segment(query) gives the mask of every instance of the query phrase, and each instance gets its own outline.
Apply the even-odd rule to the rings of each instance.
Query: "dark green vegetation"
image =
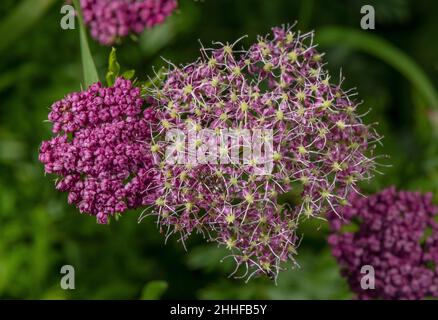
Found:
[[[256,279],[245,285],[242,281],[226,278],[231,271],[228,262],[219,263],[225,252],[195,236],[187,245],[188,253],[173,237],[166,246],[151,218],[137,224],[138,212],[131,212],[107,226],[98,225],[93,217],[80,215],[76,209],[67,205],[66,195],[54,191],[52,177],[44,177],[42,165],[37,160],[39,143],[50,136],[49,124],[45,123],[49,106],[69,92],[80,90],[82,75],[78,30],[62,30],[59,25],[62,1],[46,0],[2,0],[0,7],[0,165],[0,298],[154,298],[164,290],[163,298],[351,298],[350,292],[326,246],[326,225],[322,220],[303,227],[304,239],[299,250],[298,261],[303,268],[285,272],[279,277],[278,286],[267,279]],[[338,78],[340,67],[346,79],[344,87],[357,87],[364,114],[371,107],[367,122],[379,122],[378,131],[386,137],[378,151],[391,157],[381,162],[392,166],[380,168],[384,174],[362,188],[367,192],[374,192],[392,184],[406,189],[438,192],[438,106],[435,89],[438,78],[437,1],[398,0],[374,1],[210,0],[200,1],[180,0],[180,10],[163,25],[142,35],[137,39],[126,39],[118,49],[118,59],[125,70],[136,69],[136,75],[143,78],[164,63],[161,56],[178,63],[194,60],[198,56],[199,38],[207,48],[214,41],[233,42],[244,34],[249,36],[241,42],[246,46],[255,40],[256,34],[267,34],[271,26],[299,21],[298,27],[305,31],[314,29],[334,78]],[[364,4],[375,5],[377,25],[375,31],[361,31],[360,26],[360,7]],[[76,290],[64,291],[59,286],[61,265],[72,264],[76,270]],[[102,80],[104,76],[109,49],[90,41],[90,46]]]

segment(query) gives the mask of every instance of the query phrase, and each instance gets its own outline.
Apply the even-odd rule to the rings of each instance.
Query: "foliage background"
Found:
[[[61,30],[60,25],[62,0],[2,0],[0,6],[0,213],[0,298],[75,299],[134,299],[159,297],[161,289],[165,289],[162,298],[188,298],[347,299],[353,297],[339,272],[326,244],[327,227],[324,221],[314,221],[302,227],[304,237],[298,258],[301,269],[284,272],[276,285],[268,279],[255,279],[246,284],[242,280],[229,279],[230,264],[218,262],[224,255],[223,251],[195,236],[188,242],[188,253],[174,238],[165,246],[152,220],[137,224],[138,212],[131,212],[109,226],[98,225],[92,217],[79,214],[76,209],[67,205],[66,195],[54,191],[52,177],[44,176],[42,166],[37,159],[39,143],[50,136],[50,125],[44,122],[51,104],[69,92],[78,91],[82,80],[78,30]],[[118,58],[125,69],[135,68],[140,78],[152,73],[152,67],[164,64],[161,56],[180,64],[197,58],[199,46],[198,39],[207,47],[212,41],[233,42],[246,33],[249,37],[241,42],[246,46],[255,40],[257,34],[266,34],[272,26],[299,21],[298,27],[304,31],[313,29],[322,36],[329,26],[347,27],[360,32],[361,6],[369,3],[376,8],[377,30],[362,32],[383,38],[408,55],[419,69],[425,72],[433,88],[438,80],[437,1],[415,0],[333,0],[269,0],[180,0],[180,9],[165,24],[143,34],[136,39],[127,39],[118,47]],[[373,108],[366,121],[379,121],[379,131],[385,135],[384,146],[378,151],[391,157],[383,163],[391,163],[392,167],[381,167],[384,174],[362,188],[371,193],[393,184],[401,188],[436,192],[438,188],[438,159],[437,142],[438,114],[436,102],[424,98],[412,84],[419,75],[416,69],[406,77],[388,64],[400,58],[390,52],[387,61],[354,49],[344,39],[341,29],[337,41],[321,38],[329,68],[336,79],[340,68],[346,77],[345,87],[357,87],[364,111]],[[59,286],[61,265],[72,264],[76,271],[76,290],[63,291]],[[90,45],[101,77],[105,71],[109,48],[101,47],[91,41]],[[355,40],[363,41],[359,33]]]

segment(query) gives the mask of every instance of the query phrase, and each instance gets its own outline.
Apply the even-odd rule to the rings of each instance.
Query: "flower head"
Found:
[[[53,132],[56,136],[41,144],[39,159],[45,166],[45,172],[58,175],[56,186],[57,190],[69,192],[68,201],[78,207],[80,211],[97,216],[98,222],[107,223],[108,217],[118,213],[123,213],[126,209],[148,204],[155,200],[152,188],[155,178],[152,157],[150,150],[151,128],[155,119],[153,110],[144,107],[146,102],[140,97],[140,89],[133,87],[131,81],[118,77],[113,87],[105,88],[99,83],[94,84],[84,91],[70,94],[53,104],[49,116],[49,121],[53,123]]]
[[[119,37],[125,37],[132,33],[138,34],[147,28],[151,28],[155,25],[160,24],[177,8],[177,0],[82,0],[80,1],[85,23],[90,27],[92,36],[104,45],[112,45]]]
[[[332,248],[332,252],[340,265],[343,274],[347,279],[352,290],[357,294],[359,299],[421,299],[428,296],[438,297],[438,224],[436,219],[438,215],[438,208],[432,204],[432,194],[424,195],[418,192],[398,191],[392,187],[366,198],[355,195],[351,197],[349,206],[343,207],[340,211],[342,218],[332,212],[328,216],[332,232],[328,240]],[[372,266],[374,270],[375,282],[375,288],[366,290],[361,287],[361,279],[365,276],[361,272],[362,266]]]
[[[373,171],[372,144],[378,137],[370,127],[364,124],[356,113],[357,104],[352,99],[353,92],[342,90],[340,86],[332,83],[328,74],[323,68],[322,57],[312,45],[313,33],[301,34],[284,27],[273,29],[272,37],[262,37],[248,50],[236,50],[234,45],[224,44],[212,49],[202,49],[200,59],[190,64],[179,67],[172,66],[163,85],[153,90],[152,95],[159,126],[157,154],[163,159],[162,166],[168,180],[160,187],[161,206],[157,212],[160,221],[168,226],[169,233],[180,232],[184,238],[194,230],[199,230],[230,249],[237,264],[255,268],[255,272],[277,275],[282,262],[292,259],[296,244],[295,230],[299,218],[318,216],[328,209],[335,209],[346,200],[358,180],[369,179]],[[165,151],[168,144],[162,137],[173,128],[195,141],[182,156],[186,159],[197,158],[182,164],[167,161]],[[213,136],[224,131],[237,133],[238,138],[225,144],[214,138],[209,150],[217,150],[218,158],[200,159],[196,147],[207,141],[198,134],[208,128]],[[247,144],[252,145],[252,153],[242,162],[233,162],[230,156],[237,147],[237,155],[245,154]],[[254,132],[260,133],[262,152],[254,152]],[[286,203],[279,204],[280,195],[286,195]],[[267,172],[260,169],[267,163],[272,163]],[[292,204],[292,195],[299,196],[300,200]]]

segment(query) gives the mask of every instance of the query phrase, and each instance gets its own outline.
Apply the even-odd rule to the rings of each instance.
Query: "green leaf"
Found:
[[[112,72],[117,76],[118,75],[120,70],[120,66],[117,60],[116,50],[113,46],[109,56],[108,66],[108,70]]]
[[[113,86],[115,81],[116,76],[115,75],[113,72],[109,71],[108,71],[106,75],[106,81],[108,86]]]
[[[75,6],[79,23],[80,38],[81,54],[83,69],[84,83],[87,87],[96,82],[99,82],[99,79],[97,71],[89,46],[87,38],[85,26],[84,25],[79,3],[78,0],[73,0],[74,6]]]
[[[118,62],[117,61],[116,49],[113,47],[110,53],[108,60],[108,71],[106,77],[106,79],[108,86],[113,86],[116,78],[118,77],[120,70],[120,66]]]
[[[141,297],[142,300],[156,300],[160,298],[166,290],[167,290],[168,286],[167,282],[163,281],[151,281],[145,285],[142,292]]]
[[[128,70],[124,72],[123,71],[122,77],[128,80],[130,80],[134,77],[135,73],[135,70],[131,69],[132,70]]]
[[[14,41],[27,31],[50,7],[51,5],[55,3],[55,0],[22,0],[8,16],[3,19],[0,25],[0,33],[1,37],[0,46],[0,52],[11,45]]]
[[[411,82],[414,87],[427,102],[431,108],[438,108],[438,96],[433,84],[423,71],[409,56],[393,45],[384,39],[368,32],[361,31],[340,27],[327,27],[318,31],[317,35],[317,42],[323,46],[331,45],[340,46],[347,46],[357,50],[360,50],[372,55],[384,61],[400,72]]]
[[[113,47],[110,53],[108,61],[108,71],[106,77],[106,79],[108,86],[113,86],[116,78],[119,77],[120,71],[120,65],[117,60],[116,49]],[[129,80],[133,78],[135,74],[135,70],[131,69],[133,70],[128,70],[122,73],[122,77]]]

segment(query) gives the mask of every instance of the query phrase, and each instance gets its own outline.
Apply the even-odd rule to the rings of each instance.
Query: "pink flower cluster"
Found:
[[[130,208],[149,206],[166,236],[178,234],[183,243],[192,232],[200,232],[210,240],[229,249],[236,264],[235,272],[248,279],[261,273],[275,278],[289,261],[293,263],[299,241],[295,230],[302,219],[317,217],[346,203],[357,182],[370,179],[374,170],[373,145],[379,138],[372,128],[364,124],[356,111],[357,105],[353,99],[355,92],[342,90],[340,84],[333,84],[323,66],[322,57],[313,46],[313,33],[301,34],[287,27],[274,28],[271,36],[262,37],[248,50],[236,50],[234,45],[220,45],[213,49],[202,49],[200,58],[196,62],[180,67],[170,66],[163,82],[150,89],[147,104],[130,81],[118,78],[114,86],[106,88],[96,83],[85,91],[72,94],[53,104],[49,117],[56,136],[41,145],[40,156],[46,172],[58,174],[57,189],[69,192],[69,202],[78,206],[80,211],[96,215],[100,223],[106,223],[109,217]],[[165,136],[174,129],[196,135],[206,128],[217,134],[224,130],[263,132],[262,141],[270,140],[271,149],[265,149],[244,162],[186,162],[182,164],[169,162],[166,153],[171,142]],[[236,142],[216,145],[221,156],[229,157],[237,146],[240,155],[247,141],[240,137]],[[260,174],[260,168],[268,156],[272,161],[272,169]],[[180,146],[187,158],[190,152],[184,142]],[[82,1],[83,6],[92,2]]]
[[[133,33],[138,34],[147,28],[151,28],[155,25],[160,24],[177,8],[177,0],[80,0],[81,6],[85,23],[90,27],[92,36],[101,43],[105,45],[112,45],[119,37],[125,37]]]
[[[370,179],[373,170],[372,143],[379,138],[370,127],[363,124],[356,112],[357,105],[352,99],[353,93],[331,83],[329,75],[323,68],[322,57],[312,44],[313,34],[294,33],[290,28],[274,28],[272,37],[262,37],[248,50],[235,50],[232,45],[223,45],[214,49],[201,49],[201,59],[186,66],[171,67],[163,84],[151,92],[157,112],[161,137],[170,129],[178,129],[188,133],[207,128],[217,131],[221,129],[270,129],[273,133],[273,171],[266,175],[257,174],[257,161],[246,164],[169,164],[163,160],[163,180],[155,207],[155,212],[161,224],[167,228],[167,234],[180,233],[183,240],[194,230],[207,234],[215,241],[229,248],[237,265],[236,272],[242,265],[245,276],[261,273],[276,276],[283,262],[293,259],[298,241],[295,231],[300,217],[313,217],[323,214],[327,209],[334,210],[346,200],[358,181]],[[164,160],[166,144],[159,136],[153,152]],[[286,201],[280,204],[278,198],[286,194]],[[300,197],[298,202],[291,201],[294,195]],[[230,152],[233,146],[229,145],[226,151]]]
[[[133,86],[129,80],[118,78],[113,87],[105,88],[98,83],[91,86],[85,91],[71,94],[52,105],[49,119],[53,124],[53,131],[57,136],[41,144],[39,159],[45,166],[45,171],[59,176],[56,182],[56,188],[61,191],[69,191],[68,201],[78,207],[80,211],[95,215],[100,223],[107,223],[109,217],[117,213],[122,213],[127,209],[145,205],[155,200],[152,189],[155,178],[153,163],[148,142],[151,138],[151,129],[155,118],[152,109],[144,107],[145,103],[140,94],[140,89]]]
[[[438,208],[432,204],[432,194],[423,195],[418,192],[398,191],[393,186],[366,198],[355,195],[350,199],[351,205],[340,209],[342,220],[334,212],[328,215],[332,233],[328,240],[332,248],[333,254],[339,263],[343,274],[347,279],[351,288],[357,295],[359,299],[421,299],[427,297],[438,297]],[[361,280],[365,275],[360,271],[365,264],[374,268],[375,289],[361,288]]]

